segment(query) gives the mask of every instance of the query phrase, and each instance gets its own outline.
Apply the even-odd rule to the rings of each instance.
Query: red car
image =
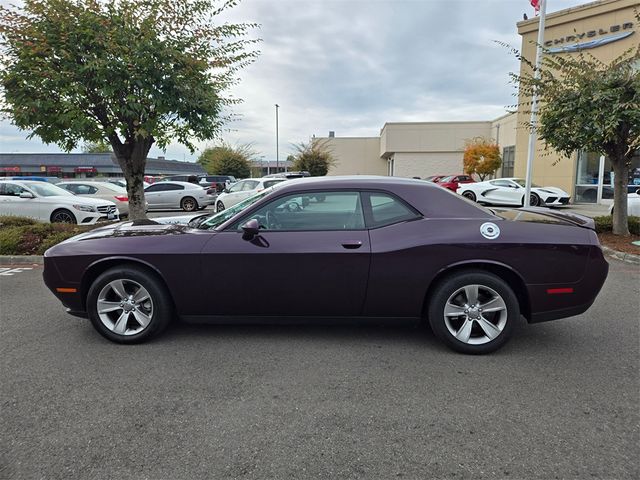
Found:
[[[442,179],[448,177],[448,175],[434,175],[432,176],[431,176],[424,178],[424,180],[435,183],[437,183]]]
[[[439,185],[455,192],[457,191],[459,184],[471,183],[475,183],[472,177],[468,175],[454,175],[443,178],[437,182]]]

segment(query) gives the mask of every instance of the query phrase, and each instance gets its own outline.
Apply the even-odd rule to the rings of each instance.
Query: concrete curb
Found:
[[[7,255],[0,255],[0,265],[43,265],[43,256],[39,255],[19,255],[15,256]]]
[[[606,255],[621,261],[632,264],[636,265],[640,265],[640,255],[631,254],[618,251],[605,246],[601,246],[603,251]]]

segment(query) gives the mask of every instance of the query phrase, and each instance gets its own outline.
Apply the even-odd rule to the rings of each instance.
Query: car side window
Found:
[[[169,184],[165,185],[165,191],[172,191],[183,190],[186,188],[182,185],[172,184]]]
[[[257,181],[245,181],[242,189],[243,191],[247,191],[252,190],[256,188],[259,182]]]
[[[146,188],[145,192],[151,193],[156,192],[164,191],[166,185],[165,185],[161,183],[157,183],[159,184],[154,184]]]
[[[94,187],[89,185],[81,184],[76,184],[67,186],[72,188],[66,188],[76,194],[81,195],[95,194],[97,192],[97,188]]]
[[[513,187],[514,185],[510,182],[506,180],[495,180],[490,182],[492,185],[500,187]]]
[[[4,182],[0,183],[0,195],[5,196],[15,196],[19,197],[22,192],[27,191],[18,185]]]
[[[364,216],[359,192],[307,192],[293,194],[278,198],[242,220],[232,228],[240,229],[242,224],[251,219],[257,219],[262,229],[278,231],[310,231],[361,230],[365,228]]]
[[[421,215],[398,198],[390,194],[379,192],[367,192],[365,193],[369,206],[365,200],[365,208],[370,207],[370,214],[367,215],[367,226],[370,228],[377,228],[415,219],[421,217]]]
[[[263,182],[264,188],[269,188],[281,182],[283,180],[270,180],[268,181]]]
[[[238,182],[229,188],[229,193],[234,193],[243,190],[244,184],[246,182]]]

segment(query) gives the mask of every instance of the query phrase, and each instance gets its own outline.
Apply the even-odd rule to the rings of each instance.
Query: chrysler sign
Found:
[[[600,28],[570,35],[556,39],[547,41],[544,44],[550,53],[573,52],[597,47],[629,37],[634,33],[634,26],[633,22],[626,22],[624,23],[610,26],[608,29]]]

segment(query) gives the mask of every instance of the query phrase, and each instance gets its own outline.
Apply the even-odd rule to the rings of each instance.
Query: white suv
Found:
[[[119,212],[114,202],[77,196],[68,191],[47,182],[35,181],[0,180],[0,215],[24,216],[47,222],[75,223],[85,225],[91,225],[103,220],[119,220]]]

